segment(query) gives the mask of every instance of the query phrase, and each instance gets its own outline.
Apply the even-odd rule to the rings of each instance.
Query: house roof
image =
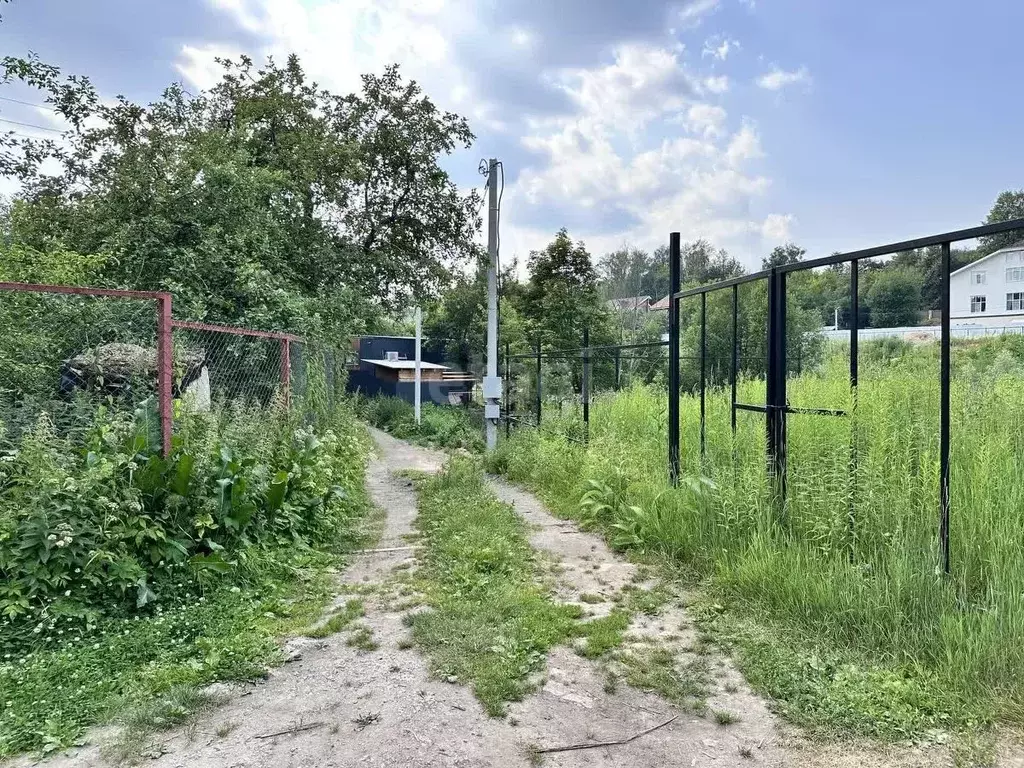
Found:
[[[636,309],[648,304],[652,297],[646,295],[644,296],[626,297],[608,300],[607,304],[610,308],[619,309]]]
[[[669,303],[670,297],[667,295],[658,301],[651,304],[649,309],[653,311],[667,310],[669,307]]]
[[[414,369],[416,365],[415,360],[396,360],[374,359],[362,359],[362,361],[385,368],[397,370],[403,370]],[[421,361],[420,365],[423,370],[448,370],[451,369],[447,366]]]
[[[976,267],[981,264],[998,255],[1004,254],[1009,252],[1024,251],[1024,239],[1014,244],[996,251],[950,273],[952,276]]]

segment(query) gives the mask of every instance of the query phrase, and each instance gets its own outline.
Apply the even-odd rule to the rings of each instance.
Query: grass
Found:
[[[955,348],[952,394],[952,575],[937,571],[938,413],[937,355],[929,345],[904,350],[903,357],[878,357],[864,344],[856,416],[852,419],[794,416],[788,421],[789,496],[785,510],[775,504],[765,469],[764,418],[741,412],[735,439],[729,427],[729,391],[709,391],[706,460],[698,455],[698,400],[687,396],[681,401],[683,484],[674,490],[666,482],[666,404],[663,391],[642,387],[597,397],[591,410],[590,441],[584,448],[561,437],[574,429],[555,413],[544,416],[549,430],[517,432],[488,464],[538,492],[555,511],[604,531],[614,547],[660,559],[704,585],[709,601],[694,608],[703,628],[735,651],[742,669],[757,689],[774,697],[788,717],[822,733],[852,733],[884,739],[915,738],[935,730],[970,730],[997,720],[1024,722],[1024,495],[1024,402],[1020,397],[1024,349],[992,351],[979,342],[963,342]],[[852,408],[844,356],[834,353],[819,370],[789,380],[788,393],[792,406]],[[764,381],[744,379],[739,386],[740,402],[764,402]],[[851,480],[851,440],[857,447],[857,464]]]
[[[618,660],[625,668],[624,680],[635,688],[645,691],[651,691],[680,706],[685,707],[698,714],[704,714],[706,710],[705,700],[709,693],[709,678],[707,664],[702,660],[693,660],[680,667],[677,655],[670,649],[662,647],[629,650],[618,655]]]
[[[351,599],[340,609],[328,617],[326,621],[311,628],[303,633],[307,637],[320,639],[336,634],[350,626],[353,621],[365,615],[363,600]]]
[[[421,407],[421,424],[414,423],[414,406],[401,398],[389,397],[370,398],[360,398],[358,406],[359,412],[364,419],[374,426],[388,432],[397,438],[432,447],[451,449],[464,449],[474,453],[482,453],[485,447],[482,436],[483,422],[482,413],[478,408],[473,410],[464,407],[440,406],[425,402]]]
[[[571,635],[581,611],[577,606],[557,605],[538,583],[539,569],[529,544],[526,527],[510,506],[499,502],[486,487],[480,467],[469,459],[454,459],[435,477],[417,480],[420,512],[417,521],[426,546],[420,572],[429,609],[410,616],[413,638],[429,659],[434,674],[442,680],[469,683],[490,716],[502,716],[507,702],[520,700],[536,686],[534,675],[543,668],[548,650]]]
[[[194,722],[199,715],[221,703],[220,699],[192,685],[180,684],[170,688],[157,697],[125,708],[118,720],[121,729],[117,739],[105,747],[104,753],[107,758],[118,763],[134,763],[144,756],[156,733]],[[224,724],[218,730],[218,736],[223,738],[233,730],[233,724]],[[158,756],[160,749],[155,747],[151,749],[152,756]]]

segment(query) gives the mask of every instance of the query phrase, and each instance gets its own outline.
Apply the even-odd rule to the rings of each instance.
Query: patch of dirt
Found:
[[[556,768],[583,766],[630,768],[669,766],[849,766],[853,767],[942,765],[936,754],[811,745],[778,724],[762,699],[751,693],[729,660],[694,644],[698,637],[680,601],[672,597],[656,616],[639,615],[630,625],[623,654],[656,647],[670,650],[674,664],[684,666],[700,655],[708,672],[709,707],[728,711],[738,720],[726,726],[679,708],[656,693],[624,684],[608,685],[613,662],[591,662],[563,646],[552,651],[540,689],[522,702],[511,704],[507,719],[488,718],[468,687],[431,680],[425,660],[411,648],[395,594],[375,588],[415,563],[415,545],[410,542],[417,502],[410,482],[394,473],[405,469],[436,472],[446,457],[441,453],[409,445],[371,429],[380,452],[368,467],[367,486],[375,505],[386,512],[385,532],[374,550],[358,556],[340,579],[338,606],[360,593],[366,602],[365,624],[379,646],[369,653],[347,646],[345,632],[318,640],[303,638],[290,641],[286,649],[292,660],[257,685],[220,687],[231,700],[193,727],[156,736],[154,768],[228,768],[258,766],[278,768],[363,766],[465,768],[522,768],[539,763]],[[532,525],[531,543],[551,560],[557,598],[579,604],[592,616],[608,615],[616,597],[639,580],[636,566],[613,554],[601,539],[551,515],[532,495],[492,478],[492,489]],[[675,717],[673,722],[625,745],[536,756],[532,749],[627,738]],[[90,746],[46,761],[52,768],[78,768],[103,764],[98,747]]]

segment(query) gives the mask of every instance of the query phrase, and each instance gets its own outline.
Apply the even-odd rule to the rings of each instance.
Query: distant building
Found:
[[[652,297],[648,296],[636,296],[609,300],[606,304],[608,309],[615,312],[635,312],[646,313],[650,308]]]
[[[659,301],[652,303],[649,307],[649,311],[667,311],[669,308],[669,296],[667,295]]]
[[[348,365],[346,390],[367,396],[388,396],[399,397],[411,403],[415,398],[415,337],[364,336],[353,338],[352,344],[355,360]],[[439,405],[454,404],[469,400],[476,378],[470,373],[454,370],[443,364],[424,349],[421,354],[421,398],[424,403],[432,402]]]
[[[999,250],[952,273],[950,279],[950,293],[951,305],[950,320],[952,325],[974,325],[990,327],[1024,325],[1024,240],[1010,247]]]

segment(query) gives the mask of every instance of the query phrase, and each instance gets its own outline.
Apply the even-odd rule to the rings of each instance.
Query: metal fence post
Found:
[[[324,353],[325,378],[326,382],[328,405],[332,413],[335,407],[335,399],[336,395],[335,388],[335,354],[333,348],[325,348]]]
[[[590,404],[590,383],[591,372],[590,368],[589,327],[583,329],[583,366],[582,389],[582,401],[584,429],[584,442],[589,441]]]
[[[786,491],[786,316],[785,273],[772,268],[768,286],[768,302],[769,312],[768,337],[767,413],[766,417],[767,447],[769,471],[775,482],[777,496],[784,519]]]
[[[668,333],[669,337],[668,404],[668,449],[670,482],[673,486],[678,485],[680,474],[680,456],[679,433],[680,426],[679,407],[680,382],[679,377],[679,310],[677,294],[680,290],[680,266],[681,256],[680,233],[674,231],[670,234],[669,257],[669,312]]]
[[[738,285],[733,285],[732,290],[732,338],[731,361],[731,426],[733,434],[735,435],[737,426],[736,414],[738,366],[738,348],[739,344],[738,335]]]
[[[280,370],[281,382],[284,403],[286,408],[290,408],[291,371],[290,352],[290,339],[284,336],[281,340]]]
[[[506,341],[504,350],[505,354],[505,386],[504,399],[505,421],[505,436],[507,440],[510,437],[511,425],[511,367],[510,343]]]
[[[536,421],[538,428],[541,424],[542,418],[542,357],[541,340],[538,336],[536,343]]]
[[[949,242],[941,244],[941,314],[940,369],[940,522],[939,531],[940,555],[943,573],[950,574],[950,381],[951,371],[950,348],[950,288],[951,246]]]
[[[614,391],[620,391],[621,365],[621,350],[616,347],[614,354]]]
[[[157,349],[159,413],[163,455],[166,459],[171,455],[172,447],[173,420],[172,413],[173,381],[172,294],[163,292],[157,299]]]
[[[849,557],[850,563],[854,562],[856,553],[856,501],[858,454],[858,433],[856,416],[858,399],[859,357],[859,260],[852,260],[851,265],[850,298],[850,368],[849,377],[851,392],[851,432],[850,455],[850,487],[848,517],[848,524],[850,540]]]
[[[700,429],[699,433],[700,447],[700,453],[702,461],[706,458],[706,342],[707,320],[706,312],[707,292],[700,294],[701,298],[700,365]]]

